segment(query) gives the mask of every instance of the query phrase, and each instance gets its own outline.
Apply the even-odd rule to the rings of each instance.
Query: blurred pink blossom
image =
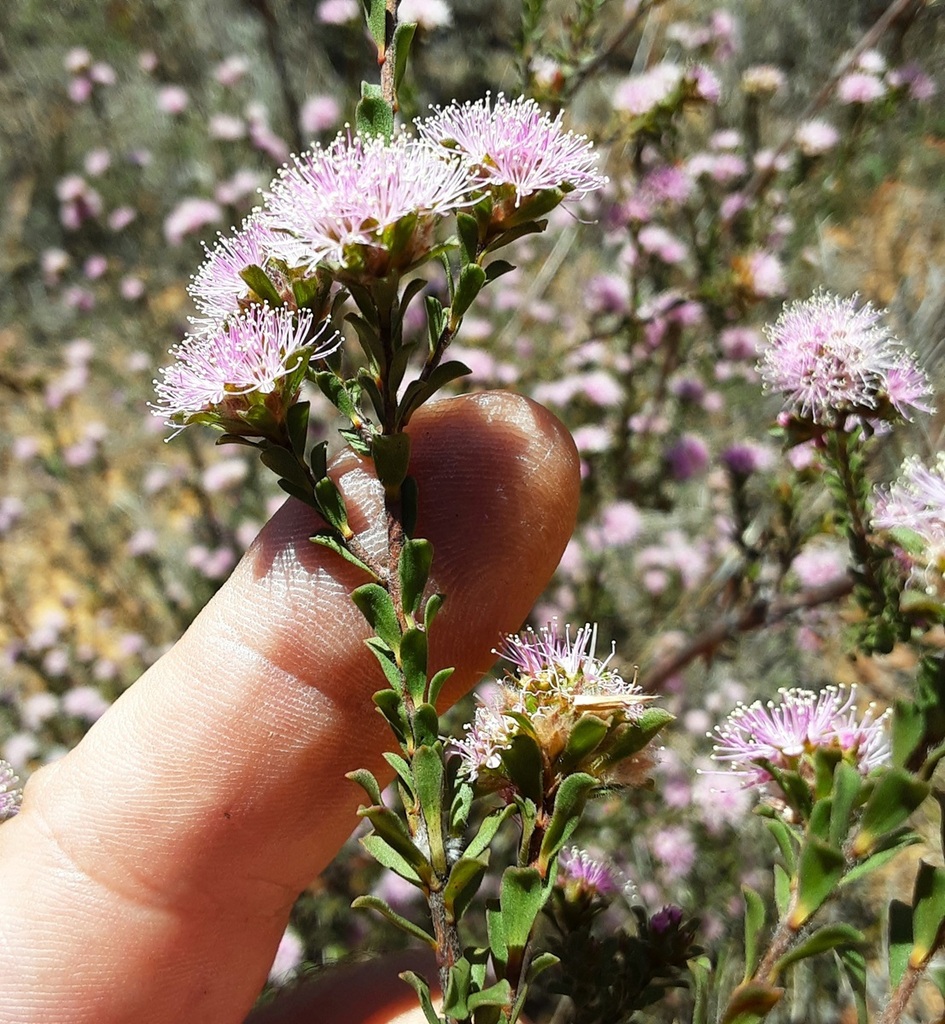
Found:
[[[219,222],[222,218],[223,212],[220,206],[212,200],[196,197],[187,197],[179,202],[164,221],[164,232],[166,241],[173,246],[181,245],[185,237],[200,231],[210,224]]]
[[[172,84],[164,86],[158,90],[156,101],[158,109],[162,112],[172,116],[180,115],[188,108],[190,100],[189,95],[182,86]]]

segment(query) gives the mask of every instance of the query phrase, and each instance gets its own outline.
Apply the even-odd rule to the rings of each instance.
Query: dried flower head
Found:
[[[744,779],[746,786],[762,786],[772,781],[773,776],[766,766],[797,772],[806,777],[811,772],[810,757],[819,749],[837,751],[863,774],[889,761],[890,753],[886,727],[889,711],[877,716],[871,703],[861,717],[856,706],[856,687],[827,687],[819,693],[802,689],[781,689],[779,702],[741,704],[708,736],[717,740],[712,755],[715,760],[727,764],[729,770]]]
[[[230,432],[250,436],[261,436],[252,412],[265,411],[281,424],[287,408],[296,400],[307,363],[311,358],[323,358],[338,348],[341,342],[337,336],[326,337],[326,325],[315,325],[311,312],[253,306],[211,332],[188,336],[171,351],[177,361],[160,371],[163,379],[154,382],[158,401],[152,408],[153,414],[164,417],[169,425],[180,427],[199,421],[219,424]]]
[[[19,781],[10,764],[4,760],[0,760],[0,822],[9,819],[19,811],[22,793],[19,787]]]
[[[925,398],[931,394],[928,381],[910,353],[891,334],[881,320],[882,313],[867,303],[857,306],[856,297],[845,299],[821,291],[807,300],[786,305],[776,323],[767,329],[768,343],[759,366],[768,388],[786,395],[791,412],[799,418],[827,428],[843,424],[850,417],[875,424],[907,416],[910,409],[929,410]]]
[[[399,133],[391,141],[342,133],[326,148],[316,146],[282,169],[265,197],[267,205],[260,215],[263,226],[273,234],[272,253],[293,267],[309,267],[324,259],[343,268],[385,277],[393,269],[403,270],[422,259],[434,247],[433,230],[440,218],[466,203],[469,184],[465,161],[434,144]]]
[[[463,154],[470,161],[473,180],[482,188],[509,186],[514,190],[516,208],[528,196],[548,190],[560,190],[578,198],[605,185],[608,179],[597,171],[598,157],[587,137],[563,129],[561,112],[553,119],[532,99],[521,97],[510,101],[500,92],[493,102],[490,94],[480,100],[436,109],[433,115],[418,123],[417,128],[423,137]]]

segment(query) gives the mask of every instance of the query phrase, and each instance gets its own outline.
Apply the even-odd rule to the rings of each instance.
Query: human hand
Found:
[[[317,525],[312,511],[290,500],[268,524],[228,581],[176,646],[109,710],[73,752],[31,777],[20,814],[0,828],[0,1023],[5,1024],[179,1024],[184,1021],[226,1024],[243,1020],[263,984],[296,896],[329,861],[355,825],[359,791],[342,776],[363,766],[381,775],[388,728],[371,706],[371,694],[383,685],[377,663],[362,642],[369,629],[347,596],[362,580],[357,569],[307,540]],[[490,664],[499,635],[517,628],[553,572],[574,525],[578,493],[577,455],[564,428],[543,409],[509,394],[480,394],[426,407],[412,420],[413,470],[421,490],[419,534],[434,543],[434,584],[448,597],[431,637],[431,664],[457,666],[444,700],[458,699]],[[375,552],[383,550],[379,488],[350,451],[334,464],[353,526]]]

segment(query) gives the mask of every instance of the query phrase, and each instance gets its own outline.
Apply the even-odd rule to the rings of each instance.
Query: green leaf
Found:
[[[793,928],[799,928],[808,920],[832,893],[843,875],[845,860],[843,853],[812,834],[807,839],[800,852],[797,877],[797,901],[788,923]]]
[[[426,700],[431,704],[435,705],[444,685],[448,681],[455,671],[453,667],[450,667],[440,670],[434,675],[430,681]]]
[[[891,768],[882,776],[865,805],[858,833],[854,839],[852,847],[852,856],[859,858],[871,852],[885,834],[903,823],[931,792],[930,784],[917,780],[911,773],[899,768]]]
[[[552,887],[545,885],[544,879],[537,869],[529,867],[508,867],[503,873],[500,886],[500,905],[506,946],[510,959],[523,952],[528,942],[537,917],[552,891]]]
[[[920,861],[916,877],[913,898],[913,925],[914,943],[909,962],[912,967],[921,967],[936,949],[945,923],[945,868],[932,865],[925,861]]]
[[[461,270],[460,275],[452,301],[450,311],[452,321],[456,322],[463,317],[482,289],[486,282],[486,274],[482,267],[474,263],[470,263]]]
[[[427,688],[427,661],[428,647],[427,636],[422,630],[415,628],[408,628],[400,642],[400,659],[405,685],[415,703],[423,702]]]
[[[846,761],[842,761],[836,766],[833,776],[833,798],[829,834],[829,840],[832,845],[839,848],[843,846],[848,834],[852,812],[860,795],[862,784],[862,778],[856,768]]]
[[[411,447],[409,434],[400,432],[392,434],[377,434],[372,441],[372,455],[378,479],[387,490],[395,490],[401,486],[408,473]]]
[[[374,655],[380,665],[391,688],[399,692],[403,687],[403,675],[398,665],[396,656],[386,643],[375,636],[367,638],[364,642]]]
[[[433,936],[417,925],[398,914],[383,900],[376,896],[370,895],[364,895],[356,898],[351,905],[354,909],[372,909],[380,914],[407,934],[429,945],[434,949],[436,948],[436,941]]]
[[[765,924],[766,916],[764,901],[756,891],[749,887],[742,885],[742,891],[745,902],[745,971],[743,980],[747,982],[754,974],[760,959],[760,937]]]
[[[542,841],[538,864],[542,872],[546,872],[551,861],[570,838],[580,821],[587,799],[598,784],[595,778],[585,773],[577,773],[564,779],[557,792],[552,815]]]
[[[489,857],[487,852],[480,856],[472,858],[465,855],[453,865],[443,895],[444,904],[453,921],[460,921],[479,888],[488,866]]]
[[[430,864],[424,855],[415,845],[407,832],[406,827],[397,814],[384,806],[359,807],[358,816],[369,820],[378,835],[386,841],[417,873],[422,880],[427,881],[431,878]]]
[[[564,775],[571,772],[601,744],[609,729],[608,723],[593,715],[587,714],[581,716],[573,727],[564,750],[558,757],[555,768],[558,773]]]
[[[777,842],[781,855],[790,874],[795,872],[797,863],[796,850],[797,836],[788,825],[779,818],[765,820],[765,824]]]
[[[358,135],[366,138],[379,137],[390,143],[394,129],[394,112],[390,103],[384,99],[379,87],[362,81],[361,99],[357,105],[355,118]],[[378,44],[383,43],[383,35]],[[373,4],[380,0],[372,0]]]
[[[459,378],[470,374],[471,370],[464,364],[455,360],[440,364],[432,371],[426,381],[413,381],[408,385],[398,411],[398,427],[406,426],[412,413],[444,386]]]
[[[323,441],[314,445],[310,451],[309,456],[309,463],[311,467],[313,476],[316,480],[327,476],[327,453],[328,441]]]
[[[924,711],[911,700],[900,700],[895,702],[890,736],[893,764],[899,768],[905,768],[919,747],[925,735],[926,725],[926,717]]]
[[[497,975],[504,975],[508,960],[508,951],[505,934],[504,918],[497,900],[489,900],[486,907],[486,920],[488,944]]]
[[[447,322],[444,308],[441,302],[433,295],[425,295],[424,302],[426,312],[430,352],[434,351]],[[448,261],[446,267],[448,280],[452,291],[452,280],[449,274],[449,266]]]
[[[889,977],[889,986],[891,991],[898,987],[907,968],[914,941],[913,934],[913,907],[907,903],[893,899],[889,905],[887,927],[887,933]]]
[[[738,986],[731,996],[719,1024],[759,1024],[778,1003],[784,994],[784,989],[757,982],[751,982]]]
[[[526,975],[526,983],[531,984],[542,973],[548,969],[560,963],[560,958],[554,954],[546,951],[536,956],[530,963]]]
[[[312,375],[315,383],[332,404],[341,414],[352,422],[357,423],[361,421],[361,415],[350,389],[356,386],[356,382],[346,383],[338,374],[331,370],[317,370]]]
[[[616,731],[616,739],[612,744],[608,744],[606,752],[603,758],[605,765],[611,766],[640,751],[656,737],[660,731],[675,719],[671,713],[660,707],[647,707],[638,719],[621,726]]]
[[[384,44],[386,36],[386,7],[385,0],[362,0],[368,29],[378,48]],[[367,84],[362,83],[362,88]]]
[[[350,780],[361,786],[367,795],[372,805],[383,805],[380,787],[374,775],[366,769],[358,769],[354,771],[346,773],[345,777]]]
[[[418,996],[427,1024],[442,1024],[442,1019],[434,1007],[431,998],[429,984],[413,971],[405,971],[398,976],[412,987]]]
[[[857,947],[865,943],[866,939],[862,932],[847,923],[836,923],[826,925],[818,929],[783,956],[775,964],[773,970],[776,975],[792,964],[830,950],[845,947]]]
[[[544,790],[544,779],[542,754],[537,742],[531,735],[519,734],[513,737],[508,747],[500,753],[504,772],[520,793],[540,804]]]
[[[331,478],[326,476],[316,482],[314,490],[319,509],[325,520],[341,534],[344,539],[350,539],[354,535],[348,523],[346,508],[344,499],[339,489]]]
[[[509,804],[487,816],[482,822],[476,835],[466,848],[463,855],[468,858],[476,858],[488,848],[502,824],[511,817],[515,810],[514,804]]]
[[[461,957],[450,967],[445,991],[443,999],[442,1012],[450,1018],[465,1020],[469,1015],[467,1000],[470,993],[472,968],[467,958]]]
[[[290,407],[286,415],[287,428],[293,450],[299,458],[303,457],[307,439],[308,426],[310,410],[310,401],[296,403]]]
[[[391,752],[385,752],[383,756],[386,762],[393,768],[401,783],[412,795],[413,791],[414,782],[409,763],[401,755]]]
[[[500,277],[513,271],[516,269],[515,265],[505,260],[498,259],[490,262],[486,268],[486,279],[487,283],[491,283]]]
[[[419,610],[425,588],[428,580],[433,558],[433,545],[426,539],[410,539],[404,543],[399,562],[399,573],[403,611],[410,616],[415,616]]]
[[[372,834],[359,839],[360,845],[380,864],[407,881],[419,887],[423,887],[423,883],[418,874],[411,866],[408,861],[382,838],[376,834]]]
[[[409,22],[398,23],[394,33],[393,44],[395,60],[394,71],[394,89],[395,95],[399,92],[406,70],[411,45],[416,29],[416,24]]]
[[[903,850],[911,846],[925,841],[907,827],[903,828],[887,834],[871,855],[853,867],[846,873],[841,881],[841,886],[846,886],[862,878],[873,871],[885,865]]]
[[[815,801],[811,813],[809,821],[809,832],[830,844],[830,831],[833,802],[831,798],[822,798]]]
[[[283,305],[282,297],[262,267],[252,264],[243,269],[239,275],[242,279],[261,300],[275,309]]]
[[[317,534],[309,538],[311,542],[327,548],[365,572],[374,580],[378,578],[374,572],[360,559],[356,556],[334,536],[330,534]]]
[[[394,689],[385,689],[374,693],[372,699],[378,710],[388,723],[401,745],[406,742],[407,724],[401,697]]]
[[[351,593],[351,598],[374,630],[377,636],[395,652],[399,649],[401,637],[400,627],[391,596],[385,588],[375,583],[368,583],[357,588]]]
[[[835,951],[837,958],[850,984],[853,994],[857,1012],[857,1024],[868,1024],[868,1008],[866,996],[867,986],[867,974],[866,959],[864,954],[859,948],[846,948]]]
[[[310,488],[302,487],[284,479],[280,478],[277,482],[281,489],[292,497],[306,505],[319,511],[312,494]]]
[[[429,634],[434,620],[437,614],[442,607],[445,600],[444,596],[440,594],[433,594],[427,601],[424,610],[424,630]]]
[[[433,705],[426,703],[416,706],[414,713],[414,737],[417,745],[432,745],[439,740],[439,717]]]
[[[476,217],[464,212],[457,212],[456,217],[457,232],[460,243],[460,261],[463,268],[475,262],[478,256],[479,238],[479,224]]]
[[[779,864],[773,865],[775,903],[778,911],[779,916],[783,917],[787,912],[790,903],[791,893],[791,875]]]
[[[446,872],[446,859],[443,830],[444,768],[440,750],[433,746],[421,745],[415,751],[411,762],[414,781],[413,790],[416,795],[426,824],[429,855],[435,871],[440,875]]]
[[[271,444],[260,449],[260,461],[268,468],[291,483],[311,494],[311,483],[295,455],[287,449],[279,446]]]
[[[467,1001],[467,1005],[470,1011],[486,1006],[503,1006],[512,1001],[512,990],[510,984],[507,980],[503,979],[493,985],[479,992],[470,995]]]

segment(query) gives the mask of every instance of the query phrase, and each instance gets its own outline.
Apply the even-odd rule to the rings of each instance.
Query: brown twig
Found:
[[[759,600],[725,618],[696,637],[677,652],[654,665],[641,681],[644,690],[654,690],[699,657],[709,657],[724,643],[740,634],[771,625],[788,617],[796,612],[841,600],[852,592],[854,585],[853,577],[848,575],[824,585],[812,588],[794,596],[770,602]]]
[[[396,112],[398,108],[394,81],[395,69],[394,63],[391,59],[393,39],[397,24],[399,0],[386,0],[386,13],[385,42],[383,51],[379,51],[378,58],[381,69],[381,85],[383,97],[393,108]]]

